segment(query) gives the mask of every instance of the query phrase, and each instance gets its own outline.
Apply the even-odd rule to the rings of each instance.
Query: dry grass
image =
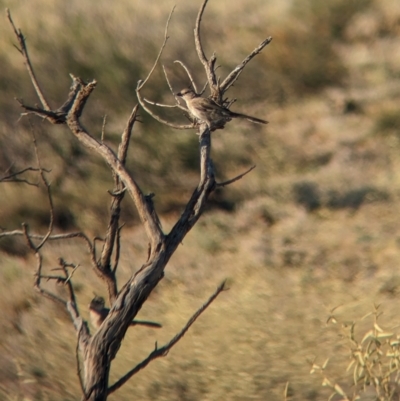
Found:
[[[213,150],[220,181],[236,175],[255,162],[257,169],[234,185],[216,195],[211,208],[174,256],[164,278],[139,316],[160,321],[165,327],[158,331],[140,328],[130,330],[112,370],[113,380],[146,355],[158,343],[166,342],[224,278],[229,279],[230,291],[224,292],[166,359],[155,361],[110,399],[175,400],[282,400],[286,381],[292,400],[327,400],[331,390],[321,387],[322,377],[309,374],[314,357],[319,365],[331,356],[326,375],[334,382],[351,389],[352,378],[347,376],[348,344],[337,337],[337,330],[325,324],[332,308],[341,305],[335,312],[340,321],[358,320],[373,309],[373,302],[382,304],[382,327],[398,326],[397,301],[400,291],[400,216],[400,125],[397,112],[400,98],[400,10],[396,0],[332,1],[319,10],[317,1],[302,2],[304,8],[289,7],[287,2],[209,2],[203,31],[208,51],[217,50],[223,70],[234,65],[267,35],[274,35],[274,41],[244,75],[232,94],[241,100],[233,108],[269,119],[267,131],[243,124],[230,126],[214,135]],[[99,80],[86,121],[99,134],[103,112],[109,114],[108,137],[113,144],[134,102],[134,87],[153,60],[162,37],[166,15],[175,2],[167,1],[149,10],[148,1],[98,2],[95,9],[85,2],[71,1],[67,5],[50,1],[6,2],[28,39],[31,53],[42,77],[57,77],[56,82],[44,79],[44,85],[57,105],[68,87],[68,72]],[[7,252],[1,253],[0,290],[0,399],[21,400],[75,400],[79,393],[74,360],[75,336],[67,316],[31,290],[32,259],[24,256],[23,242],[2,245]],[[46,124],[36,123],[44,164],[53,169],[51,176],[59,213],[58,230],[78,226],[95,236],[104,228],[111,179],[102,162],[82,151],[61,129],[50,130]],[[168,229],[196,182],[196,138],[192,134],[166,132],[143,116],[145,123],[135,130],[130,165],[147,191],[156,191],[156,206],[163,211],[163,224]],[[0,24],[1,86],[0,166],[4,170],[13,161],[19,167],[30,163],[33,158],[27,124],[14,125],[20,111],[10,100],[14,96],[34,99],[18,53],[11,48],[12,33],[6,24]],[[2,183],[0,226],[13,229],[25,220],[40,228],[47,224],[47,210],[40,190]],[[191,35],[197,4],[180,0],[171,27],[171,43],[165,59],[175,86],[183,86],[181,72],[173,69],[171,61],[179,57],[198,69],[194,54],[182,46]],[[102,284],[92,277],[84,247],[74,242],[47,248],[47,266],[54,266],[59,256],[82,265],[76,276],[76,287],[83,315],[94,291],[103,295]],[[143,262],[147,247],[130,202],[126,201],[124,218],[132,225],[126,229],[120,274],[120,283]],[[161,75],[153,81],[148,96],[158,100],[166,96],[159,88]],[[357,324],[361,333],[369,329],[367,320]]]

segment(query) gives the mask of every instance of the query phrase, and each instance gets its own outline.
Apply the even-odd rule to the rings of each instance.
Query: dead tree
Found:
[[[8,11],[8,18],[18,41],[18,49],[22,55],[35,90],[41,105],[33,107],[19,101],[24,111],[21,115],[34,114],[53,124],[64,124],[83,146],[102,157],[112,171],[115,185],[112,196],[110,217],[101,252],[97,254],[94,242],[81,232],[62,234],[53,234],[54,211],[50,186],[46,178],[46,173],[37,155],[38,170],[41,182],[46,187],[49,201],[50,221],[47,232],[43,235],[33,234],[27,225],[23,224],[22,230],[0,233],[0,237],[23,235],[29,247],[36,256],[37,262],[35,269],[35,287],[41,294],[66,308],[74,325],[77,335],[77,362],[83,400],[102,401],[119,388],[135,374],[156,358],[163,356],[179,341],[198,317],[224,289],[224,282],[220,285],[207,301],[196,312],[178,334],[162,347],[157,347],[141,362],[113,384],[108,383],[110,368],[128,328],[150,294],[163,277],[166,265],[186,235],[198,220],[211,193],[219,186],[225,186],[239,179],[252,169],[226,182],[217,183],[211,156],[211,130],[203,121],[194,121],[188,125],[176,125],[161,119],[149,109],[148,104],[152,103],[145,100],[141,91],[152,75],[167,41],[167,31],[170,18],[167,23],[164,42],[153,67],[145,80],[139,81],[136,92],[141,106],[158,120],[177,129],[195,128],[199,133],[200,169],[199,181],[181,215],[169,233],[164,232],[153,204],[153,194],[144,195],[133,174],[126,169],[125,164],[132,130],[137,119],[138,106],[134,107],[122,135],[117,153],[102,141],[95,139],[82,125],[80,121],[86,102],[96,87],[96,81],[86,82],[72,75],[72,83],[67,99],[59,109],[52,109],[36,78],[21,30],[16,28]],[[64,240],[68,238],[78,238],[86,243],[94,272],[103,280],[107,288],[111,309],[96,332],[91,334],[87,324],[80,315],[72,284],[73,275],[78,267],[59,258],[59,275],[50,275],[43,272],[42,248],[50,241]],[[117,284],[116,275],[120,252],[120,218],[121,202],[126,193],[131,198],[146,232],[149,244],[147,259],[120,289]],[[200,36],[201,19],[207,3],[205,0],[199,10],[194,31],[196,50],[205,72],[212,99],[220,105],[227,108],[233,102],[223,98],[224,94],[237,80],[247,63],[270,42],[271,38],[266,39],[221,82],[215,71],[216,58],[215,53],[209,60],[204,53]],[[55,281],[66,286],[69,295],[68,299],[63,299],[46,288],[43,281]],[[182,62],[178,61],[185,69],[197,93],[196,85],[189,70]],[[176,101],[175,107],[188,111]],[[212,129],[223,128],[224,122]]]

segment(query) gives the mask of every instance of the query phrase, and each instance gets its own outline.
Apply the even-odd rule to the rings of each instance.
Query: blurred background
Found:
[[[166,275],[138,316],[161,322],[164,329],[131,328],[112,367],[112,382],[152,351],[156,340],[160,345],[169,340],[226,277],[231,290],[222,294],[167,357],[154,362],[109,399],[114,400],[283,400],[285,384],[289,382],[288,396],[294,400],[327,400],[331,391],[321,386],[323,376],[309,374],[313,359],[321,363],[330,356],[327,375],[351,392],[352,381],[345,375],[350,352],[337,326],[325,325],[333,307],[339,320],[354,321],[362,333],[372,321],[360,318],[381,303],[383,326],[393,328],[400,324],[398,313],[400,245],[400,3],[396,0],[236,0],[210,0],[203,18],[202,37],[207,56],[216,51],[222,79],[268,35],[274,40],[250,63],[228,95],[238,100],[231,109],[269,120],[267,128],[236,120],[213,134],[213,157],[219,182],[231,178],[256,163],[257,168],[241,180],[214,194],[204,215],[167,266]],[[95,2],[48,0],[0,0],[1,9],[10,8],[15,24],[23,31],[36,74],[53,109],[64,103],[70,84],[69,73],[99,82],[86,107],[83,122],[91,134],[100,139],[104,115],[108,115],[104,140],[115,149],[135,101],[136,82],[147,75],[161,46],[168,13],[176,5],[169,29],[169,41],[161,59],[176,92],[189,84],[187,76],[175,60],[182,60],[191,70],[200,88],[206,79],[193,45],[193,28],[200,2],[183,0]],[[36,117],[20,118],[21,109],[14,98],[21,98],[28,104],[38,103],[4,12],[0,26],[0,176],[36,164],[31,132],[35,131],[43,166],[48,169],[56,210],[56,232],[82,230],[91,237],[102,236],[107,225],[112,176],[102,160],[81,147],[65,127],[52,126]],[[67,314],[33,292],[32,277],[35,261],[21,238],[0,240],[1,267],[0,272],[0,400],[76,400],[80,394],[75,365],[75,334]],[[141,124],[135,125],[127,164],[145,193],[152,192],[166,232],[173,225],[198,182],[198,138],[193,131],[176,131],[166,128],[141,111]],[[16,183],[0,183],[0,225],[3,230],[18,229],[23,221],[29,223],[32,231],[45,233],[49,218],[45,189]],[[106,295],[104,286],[92,272],[84,244],[72,240],[67,243],[53,243],[45,249],[46,268],[56,267],[58,257],[82,265],[73,280],[84,317],[88,317],[87,305],[94,294]],[[120,284],[143,264],[147,250],[146,238],[130,199],[123,200],[123,250],[119,274]],[[173,104],[160,64],[142,93],[150,100]],[[173,122],[188,122],[182,113],[159,108],[156,112]]]

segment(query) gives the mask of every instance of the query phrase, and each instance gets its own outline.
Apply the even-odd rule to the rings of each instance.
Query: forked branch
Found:
[[[8,182],[25,183],[32,186],[36,186],[36,188],[39,184],[38,183],[34,183],[28,180],[23,178],[19,178],[20,176],[26,172],[31,171],[36,172],[40,170],[38,168],[28,167],[21,170],[13,173],[9,173],[11,167],[7,169],[7,174],[2,177],[0,177],[0,182]],[[46,170],[46,172],[50,172],[48,171]]]
[[[124,197],[125,191],[125,187],[117,174],[113,170],[114,186],[110,210],[110,218],[102,251],[98,266],[102,273],[107,277],[107,281],[110,303],[112,304],[115,300],[118,292],[116,279],[115,275],[116,267],[118,264],[120,252],[119,230],[120,232],[119,222],[121,210],[121,203]],[[137,118],[138,106],[135,106],[128,120],[127,125],[122,134],[120,143],[118,149],[117,157],[124,166],[125,164],[129,145],[132,132],[133,126]],[[114,245],[116,248],[114,266],[111,266],[111,260],[114,250]]]

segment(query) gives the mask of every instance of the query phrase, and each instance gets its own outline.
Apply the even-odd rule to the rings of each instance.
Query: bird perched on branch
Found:
[[[219,128],[223,127],[225,123],[229,121],[233,118],[242,118],[254,123],[267,124],[267,121],[254,117],[239,113],[233,112],[228,109],[221,106],[211,99],[201,97],[190,88],[186,88],[177,93],[177,96],[182,97],[185,102],[190,113],[197,119],[207,124],[210,129],[214,127]]]
[[[103,297],[96,296],[89,305],[90,317],[91,322],[93,326],[97,329],[99,328],[109,313],[110,309],[105,307],[105,301]],[[159,328],[163,325],[154,322],[137,320],[133,320],[130,325],[140,325],[155,328]]]

